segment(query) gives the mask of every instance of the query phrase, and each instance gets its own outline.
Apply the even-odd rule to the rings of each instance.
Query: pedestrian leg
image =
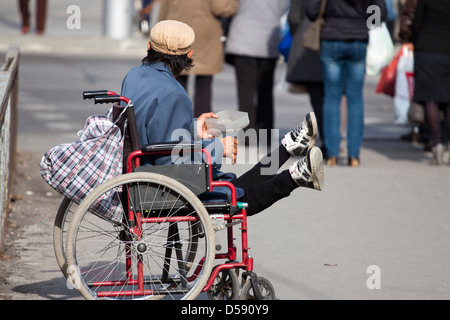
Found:
[[[46,20],[47,2],[47,0],[37,0],[36,7],[36,20],[37,26],[36,30],[37,34],[41,35],[44,33]]]
[[[19,0],[19,5],[22,21],[22,33],[26,34],[29,30],[30,25],[29,22],[29,0]]]

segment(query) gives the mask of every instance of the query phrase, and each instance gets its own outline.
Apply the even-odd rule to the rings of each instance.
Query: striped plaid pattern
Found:
[[[119,128],[105,116],[97,115],[88,118],[83,130],[78,133],[80,140],[66,144],[62,144],[51,149],[44,154],[40,164],[41,175],[46,182],[58,192],[78,204],[96,187],[104,182],[117,176],[122,173],[123,142],[123,137]],[[95,213],[101,217],[114,222],[120,222],[122,211],[120,201],[117,195],[108,199],[104,197],[95,205]]]

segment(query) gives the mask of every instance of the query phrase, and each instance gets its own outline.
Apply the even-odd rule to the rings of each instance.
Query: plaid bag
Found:
[[[40,163],[41,175],[46,182],[58,192],[78,204],[95,188],[102,183],[115,177],[122,173],[123,142],[123,136],[119,127],[106,116],[96,115],[88,118],[83,129],[78,132],[79,140],[72,143],[62,144],[51,149],[44,154]],[[117,222],[121,220],[122,209],[119,197],[111,195],[99,199],[95,205],[95,214],[110,221]]]

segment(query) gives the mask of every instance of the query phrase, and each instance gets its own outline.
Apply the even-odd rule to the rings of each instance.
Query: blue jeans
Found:
[[[338,157],[341,139],[340,130],[340,109],[342,96],[345,94],[347,99],[348,115],[347,122],[347,134],[348,158],[359,158],[360,149],[362,142],[364,127],[364,110],[363,91],[365,72],[365,63],[367,47],[367,42],[361,41],[327,41],[323,40],[321,44],[321,60],[323,68],[325,92],[323,111],[324,139],[327,157]]]

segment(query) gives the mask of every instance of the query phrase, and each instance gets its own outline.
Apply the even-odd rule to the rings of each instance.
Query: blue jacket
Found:
[[[125,77],[122,84],[122,90],[121,94],[131,100],[134,106],[139,137],[141,146],[162,142],[179,141],[193,141],[197,139],[195,130],[196,126],[196,119],[193,118],[193,110],[192,103],[185,90],[174,77],[169,67],[163,63],[148,64],[144,63],[131,69]],[[219,140],[214,139],[202,141],[204,147],[208,148],[212,154],[215,169],[219,169],[221,162],[223,150],[222,144]],[[170,155],[154,157],[146,164],[161,165],[173,164],[173,160]]]

